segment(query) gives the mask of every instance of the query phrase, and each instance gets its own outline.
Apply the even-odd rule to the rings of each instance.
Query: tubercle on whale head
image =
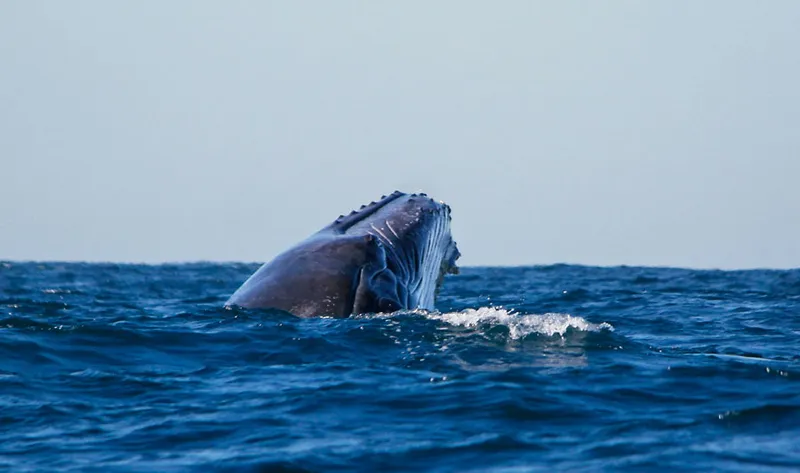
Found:
[[[396,189],[393,193],[383,196],[377,201],[373,201],[368,204],[361,205],[359,209],[351,211],[348,215],[342,215],[329,225],[328,228],[339,231],[344,231],[351,225],[362,219],[367,217],[377,211],[384,206],[397,199],[407,194]]]

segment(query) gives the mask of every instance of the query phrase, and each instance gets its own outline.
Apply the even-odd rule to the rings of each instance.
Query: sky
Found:
[[[29,0],[0,2],[0,259],[140,262],[211,261],[265,261],[345,213],[394,190],[423,191],[452,205],[454,236],[462,253],[461,265],[525,265],[558,263],[676,266],[702,268],[800,267],[800,2],[791,1],[501,1],[209,1],[134,2]]]

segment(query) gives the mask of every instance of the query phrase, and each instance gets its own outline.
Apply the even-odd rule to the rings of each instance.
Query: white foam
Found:
[[[509,330],[509,338],[514,339],[519,339],[531,334],[537,334],[549,336],[559,335],[563,336],[569,329],[588,332],[613,331],[613,326],[605,322],[598,324],[591,323],[581,317],[557,313],[533,314],[518,314],[500,307],[483,307],[478,309],[467,309],[461,312],[445,313],[423,313],[427,318],[442,321],[452,325],[473,328],[485,325],[492,326],[506,326]]]

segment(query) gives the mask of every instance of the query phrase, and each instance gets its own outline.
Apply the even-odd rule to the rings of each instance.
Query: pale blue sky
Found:
[[[265,260],[351,209],[396,189],[427,192],[452,205],[454,233],[466,265],[519,265],[557,262],[735,268],[800,267],[800,2],[790,1],[438,1],[434,2],[342,1],[19,1],[0,2],[0,259],[146,261]]]

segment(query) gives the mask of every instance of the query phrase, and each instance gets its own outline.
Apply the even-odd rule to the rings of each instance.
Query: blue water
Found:
[[[299,319],[279,312],[224,309],[221,304],[257,266],[241,264],[135,265],[0,262],[0,471],[438,471],[798,471],[800,467],[800,270],[724,272],[620,267],[602,268],[561,265],[523,268],[467,268],[445,281],[437,313],[407,313],[339,319]]]

